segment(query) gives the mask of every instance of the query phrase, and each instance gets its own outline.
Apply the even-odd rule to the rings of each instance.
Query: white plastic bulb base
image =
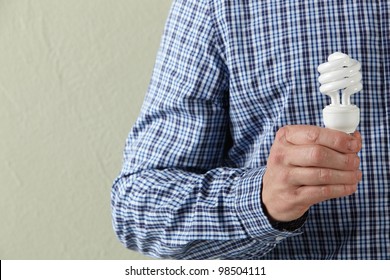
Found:
[[[327,105],[323,110],[323,118],[325,127],[345,132],[346,133],[351,134],[355,132],[360,121],[360,111],[358,107],[354,105],[341,105],[337,106],[331,105]]]

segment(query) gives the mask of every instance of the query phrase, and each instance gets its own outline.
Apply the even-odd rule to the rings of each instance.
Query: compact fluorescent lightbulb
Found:
[[[321,64],[318,68],[320,75],[318,79],[321,85],[320,88],[320,92],[327,95],[331,98],[331,104],[325,107],[323,111],[324,126],[330,128],[348,133],[353,133],[356,129],[360,121],[360,110],[356,105],[352,105],[350,101],[350,96],[355,93],[359,92],[362,88],[362,75],[360,71],[362,65],[357,60],[350,58],[348,55],[338,52],[331,54],[328,58],[328,62]],[[342,94],[341,103],[340,100],[340,89]]]

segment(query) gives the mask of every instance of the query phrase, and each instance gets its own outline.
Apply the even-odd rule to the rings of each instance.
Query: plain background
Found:
[[[111,186],[121,167],[123,149],[126,137],[139,113],[148,85],[167,16],[172,0],[0,0],[0,221],[0,259],[140,259],[144,257],[123,247],[116,238],[111,226],[110,196]]]

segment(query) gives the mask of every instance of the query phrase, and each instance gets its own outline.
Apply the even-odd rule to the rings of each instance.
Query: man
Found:
[[[129,248],[154,257],[194,259],[216,258],[227,259],[389,259],[390,205],[388,153],[389,145],[389,76],[390,64],[389,1],[308,1],[178,0],[173,3],[150,85],[141,113],[126,142],[122,172],[114,182],[112,194],[113,226],[120,240]],[[362,62],[364,90],[351,98],[361,111],[360,131],[350,135],[322,127],[322,109],[330,102],[319,90],[317,66],[336,50],[346,53]]]

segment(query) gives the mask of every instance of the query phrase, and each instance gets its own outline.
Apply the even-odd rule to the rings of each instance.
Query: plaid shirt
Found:
[[[389,1],[341,0],[305,0],[301,1],[273,0],[261,1],[239,0],[176,0],[173,4],[166,26],[149,88],[141,112],[126,141],[123,167],[113,186],[112,199],[113,226],[120,240],[127,247],[153,257],[195,259],[215,258],[228,259],[390,259],[390,190],[389,143],[390,99],[389,90],[390,66]],[[280,127],[290,124],[306,124],[322,126],[322,110],[330,100],[319,92],[317,65],[326,61],[328,55],[336,51],[345,52],[362,63],[363,83],[364,90],[352,97],[352,103],[361,108],[361,121],[358,129],[363,136],[363,150],[359,153],[363,178],[355,195],[326,201],[312,207],[304,224],[295,231],[280,231],[271,225],[261,207],[261,185],[270,149],[276,132]]]

